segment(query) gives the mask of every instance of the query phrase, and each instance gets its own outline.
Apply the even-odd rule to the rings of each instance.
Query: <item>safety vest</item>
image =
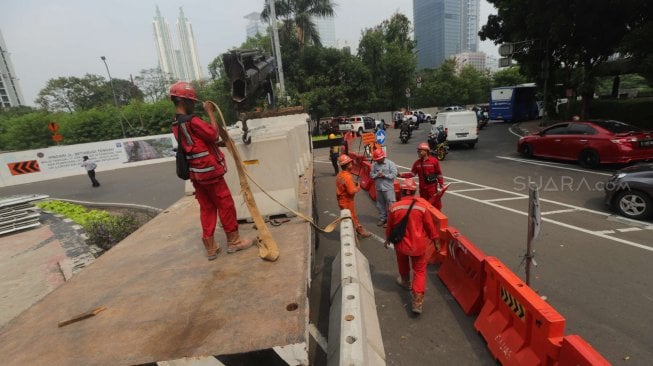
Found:
[[[189,164],[190,179],[194,182],[201,184],[210,184],[220,180],[227,170],[226,162],[224,156],[217,146],[218,134],[217,130],[196,116],[177,115],[172,125],[173,134],[182,146]]]

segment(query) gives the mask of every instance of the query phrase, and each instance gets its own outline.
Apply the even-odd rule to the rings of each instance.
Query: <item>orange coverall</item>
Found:
[[[354,181],[352,172],[341,170],[336,177],[336,193],[338,204],[340,209],[348,209],[350,210],[354,225],[356,230],[362,227],[357,217],[355,209],[354,196],[360,189],[360,188]]]

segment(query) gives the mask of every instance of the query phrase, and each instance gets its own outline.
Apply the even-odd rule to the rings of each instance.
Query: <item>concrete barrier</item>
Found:
[[[356,247],[356,234],[351,220],[343,220],[340,225],[341,245],[341,251],[334,261],[332,267],[331,290],[331,300],[327,360],[328,365],[385,365],[385,355],[375,301],[368,260]],[[350,215],[349,210],[341,210],[341,217]]]

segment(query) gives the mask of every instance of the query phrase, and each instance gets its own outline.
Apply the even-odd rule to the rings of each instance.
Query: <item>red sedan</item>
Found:
[[[629,163],[639,161],[653,161],[653,132],[647,132],[638,127],[614,120],[593,120],[589,121],[560,123],[534,133],[521,137],[517,146],[518,152],[523,156],[529,158],[534,156],[565,160],[578,161],[581,166],[589,168],[594,168],[603,163]]]

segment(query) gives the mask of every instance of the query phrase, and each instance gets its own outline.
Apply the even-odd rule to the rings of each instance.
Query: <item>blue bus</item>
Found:
[[[507,122],[513,122],[529,120],[538,118],[539,114],[536,98],[536,88],[534,84],[523,84],[521,85],[492,88],[489,106],[489,118],[492,120],[503,120]]]

